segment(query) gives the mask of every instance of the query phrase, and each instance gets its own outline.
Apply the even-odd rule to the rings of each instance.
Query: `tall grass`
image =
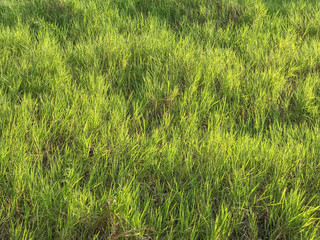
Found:
[[[320,195],[320,136],[319,132],[320,76],[320,8],[319,1],[189,0],[1,0],[0,6],[0,239],[274,239],[319,239]]]

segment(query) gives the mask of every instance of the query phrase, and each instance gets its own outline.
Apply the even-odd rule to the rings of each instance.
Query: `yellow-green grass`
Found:
[[[320,213],[320,130],[320,5],[319,1],[215,0],[1,0],[0,8],[0,239],[238,239],[320,239],[319,221]]]

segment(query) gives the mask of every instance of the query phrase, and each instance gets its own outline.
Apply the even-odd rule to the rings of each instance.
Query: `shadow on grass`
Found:
[[[247,5],[238,3],[220,0],[208,1],[205,5],[199,1],[192,1],[188,0],[176,1],[164,0],[166,1],[151,0],[153,1],[145,0],[138,0],[133,3],[128,0],[124,1],[116,1],[115,4],[122,15],[130,16],[132,18],[138,17],[142,15],[145,17],[148,16],[152,16],[157,18],[169,25],[172,29],[179,32],[190,23],[192,24],[203,25],[208,21],[213,20],[219,27],[225,28],[231,25],[240,25],[248,23],[252,20],[250,16],[246,11]]]
[[[81,33],[86,29],[85,14],[85,9],[78,7],[72,2],[68,1],[56,0],[51,1],[49,0],[45,0],[43,1],[28,1],[20,6],[21,16],[24,22],[29,23],[31,31],[36,37],[41,27],[41,21],[49,23],[60,41],[61,42],[72,41],[73,43],[77,42],[82,35]]]
[[[17,20],[17,16],[12,6],[11,6],[4,2],[0,3],[0,25],[7,27],[12,27],[16,24]]]

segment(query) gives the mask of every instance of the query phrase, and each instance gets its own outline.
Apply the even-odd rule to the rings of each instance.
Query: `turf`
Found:
[[[320,217],[320,130],[320,1],[214,0],[1,0],[0,5],[0,239],[7,239],[230,239],[308,239],[320,239],[319,221]]]

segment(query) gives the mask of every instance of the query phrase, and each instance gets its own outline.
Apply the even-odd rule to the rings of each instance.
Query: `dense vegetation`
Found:
[[[231,239],[320,239],[319,219],[320,215],[320,131],[320,5],[319,1],[276,0],[37,0],[0,0],[0,239]]]

